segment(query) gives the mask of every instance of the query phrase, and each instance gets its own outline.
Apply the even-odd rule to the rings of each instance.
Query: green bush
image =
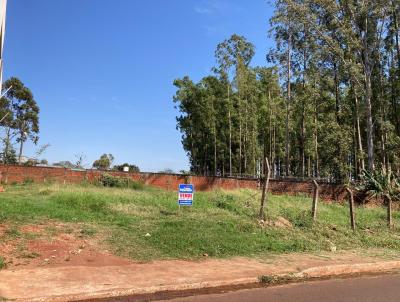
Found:
[[[25,177],[27,178],[24,178],[23,183],[25,185],[33,184],[34,183],[34,179],[29,177]]]
[[[6,263],[5,259],[1,256],[0,257],[0,270],[6,268]]]
[[[103,174],[99,180],[100,184],[103,186],[108,187],[123,188],[127,188],[137,190],[143,189],[143,185],[141,183],[137,182],[125,177],[121,177],[113,176],[109,174]]]
[[[230,210],[231,210],[235,207],[234,202],[234,196],[230,195],[228,195],[218,194],[217,198],[215,198],[215,202],[217,207],[221,209]]]

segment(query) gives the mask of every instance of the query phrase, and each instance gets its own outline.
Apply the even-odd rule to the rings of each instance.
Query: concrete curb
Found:
[[[271,275],[256,276],[251,278],[246,278],[221,281],[206,282],[163,286],[155,286],[143,288],[136,288],[116,290],[109,292],[99,292],[77,296],[59,297],[36,299],[29,301],[39,302],[94,301],[105,301],[110,298],[122,297],[133,299],[136,297],[143,299],[147,297],[161,297],[164,299],[212,292],[217,293],[226,290],[250,288],[259,286],[274,285],[289,283],[331,278],[340,277],[346,277],[366,275],[392,273],[400,270],[400,261],[388,261],[384,262],[334,265],[313,267],[299,272]]]
[[[368,274],[385,273],[393,271],[400,269],[400,261],[389,261],[385,262],[367,263],[344,265],[334,265],[319,267],[310,268],[298,273],[298,277],[309,278],[323,278],[330,277],[351,275],[360,274]]]
[[[322,266],[309,268],[300,272],[274,275],[264,275],[259,277],[260,282],[267,285],[275,285],[298,282],[315,280],[319,280],[342,277],[342,278],[354,276],[372,275],[383,274],[400,271],[400,261],[388,261],[386,262],[365,263]]]

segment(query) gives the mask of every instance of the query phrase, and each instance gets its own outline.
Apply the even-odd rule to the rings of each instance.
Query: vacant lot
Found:
[[[307,197],[270,196],[267,204],[268,222],[260,223],[257,218],[260,195],[257,191],[245,190],[230,192],[219,191],[195,193],[195,199],[193,208],[177,208],[177,193],[139,186],[135,189],[117,189],[83,185],[26,185],[6,186],[6,192],[0,194],[0,265],[27,265],[31,259],[49,257],[44,261],[73,261],[74,255],[86,253],[87,261],[95,262],[100,253],[119,256],[140,261],[175,258],[184,259],[195,259],[204,257],[259,256],[270,253],[331,251],[351,249],[368,250],[378,250],[394,255],[400,248],[400,235],[398,227],[389,232],[386,227],[386,213],[384,208],[360,207],[356,208],[357,231],[353,233],[349,226],[348,207],[340,204],[319,204],[318,224],[313,225],[310,218],[311,199]],[[67,249],[67,254],[60,254],[59,249]],[[393,215],[396,222],[400,217],[397,212]],[[47,250],[42,248],[47,241]]]

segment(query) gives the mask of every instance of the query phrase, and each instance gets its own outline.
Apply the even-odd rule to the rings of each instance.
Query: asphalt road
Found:
[[[318,281],[309,283],[293,284],[274,287],[252,289],[226,293],[196,296],[171,300],[168,302],[240,302],[244,301],[249,302],[337,302],[396,302],[400,301],[400,275],[383,275],[385,276],[366,277],[349,279]]]

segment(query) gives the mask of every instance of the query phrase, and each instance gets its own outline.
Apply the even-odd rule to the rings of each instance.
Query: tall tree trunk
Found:
[[[340,124],[340,96],[339,85],[338,72],[338,68],[336,63],[333,64],[334,73],[334,77],[335,93],[335,107],[336,121],[339,126]],[[339,143],[338,145],[340,145]]]
[[[290,176],[290,144],[289,125],[290,115],[291,93],[291,41],[292,37],[291,33],[290,24],[288,29],[289,33],[287,51],[287,94],[286,115],[286,119],[285,123],[286,128],[285,139],[285,164],[286,176]]]
[[[304,105],[303,103],[303,108],[301,120],[301,175],[303,179],[305,176],[305,114]]]
[[[229,175],[232,176],[232,128],[231,113],[231,109],[230,107],[228,112],[229,120]]]
[[[22,136],[21,138],[19,151],[18,162],[21,166],[22,163],[22,159],[23,151],[24,140]]]
[[[363,65],[364,69],[365,91],[366,114],[367,124],[367,145],[368,163],[368,167],[369,171],[375,171],[374,154],[374,147],[373,128],[372,105],[371,100],[372,96],[371,79],[371,67],[369,53],[370,51],[368,41],[368,16],[365,16],[364,22],[365,30],[363,39],[364,49]]]
[[[355,221],[354,204],[354,199],[353,192],[350,188],[346,188],[346,189],[349,194],[349,199],[350,217],[351,227],[353,231],[355,230],[356,226]]]
[[[241,120],[240,105],[239,108],[239,173],[241,176],[242,172],[242,124]]]
[[[275,156],[276,144],[276,121],[274,118],[273,133],[273,139],[272,156],[271,154],[272,162],[271,160],[272,168],[272,177],[275,178],[276,174],[275,169],[276,171],[276,160]]]
[[[213,134],[214,142],[213,140],[214,154],[214,176],[217,176],[217,138],[216,121],[216,115],[214,105],[214,99],[212,99],[212,105],[213,123]]]
[[[264,174],[262,192],[261,203],[260,207],[259,216],[260,220],[265,220],[265,205],[267,201],[267,197],[269,185],[270,174],[271,172],[267,155],[265,158],[264,167]]]
[[[396,68],[397,81],[399,81],[400,79],[400,54],[399,33],[399,29],[397,17],[396,6],[396,1],[392,1],[392,10],[394,29],[395,34],[395,38],[397,57],[397,70]],[[400,119],[397,111],[398,107],[397,101],[398,97],[398,89],[396,85],[395,87],[394,81],[392,76],[392,86],[393,106],[395,119],[396,123],[395,124],[396,130],[398,135],[400,135]],[[393,61],[392,64],[394,65]]]
[[[358,155],[357,140],[357,135],[356,122],[354,117],[353,124],[353,151],[354,169],[354,178],[357,179],[359,174],[360,174],[359,165]]]
[[[356,130],[357,140],[358,154],[359,152],[358,157],[360,161],[360,166],[361,170],[364,170],[365,168],[364,153],[362,143],[361,129],[360,126],[359,109],[358,98],[355,86],[353,84],[353,92],[354,100],[355,112]]]
[[[244,163],[244,173],[247,174],[247,162],[248,144],[248,107],[247,100],[245,100],[245,119],[244,140],[243,145]]]
[[[272,133],[272,112],[271,97],[271,93],[269,89],[268,92],[268,105],[269,119],[268,124],[269,142],[269,147],[270,163],[274,162],[273,161],[272,156],[272,144],[273,140]]]
[[[228,115],[229,133],[229,174],[231,177],[232,173],[232,126],[231,111],[230,92],[230,83],[228,79],[227,89],[228,105]]]
[[[317,99],[314,93],[314,129],[313,133],[314,139],[313,145],[314,143],[314,158],[315,162],[314,173],[313,173],[316,178],[319,178],[319,160],[318,141],[318,106]]]
[[[6,164],[8,163],[8,156],[10,149],[10,127],[7,127],[6,133],[5,144],[4,152],[3,157],[3,163]]]
[[[399,34],[399,29],[397,17],[396,8],[396,1],[392,1],[392,5],[393,23],[394,27],[395,39],[397,55],[398,71],[400,77],[400,53]]]
[[[315,224],[317,217],[317,209],[319,194],[319,186],[315,179],[314,181],[313,179],[313,196],[312,211],[312,215],[313,221]]]
[[[400,68],[397,68],[395,72],[390,72],[389,72],[391,91],[391,95],[392,115],[395,128],[397,135],[400,135],[400,117],[398,113],[397,96],[397,92],[396,81],[397,77],[396,73]],[[387,69],[390,71],[394,68],[395,63],[393,62],[395,61],[394,56],[393,50],[391,50],[390,53],[390,61],[388,58]]]

